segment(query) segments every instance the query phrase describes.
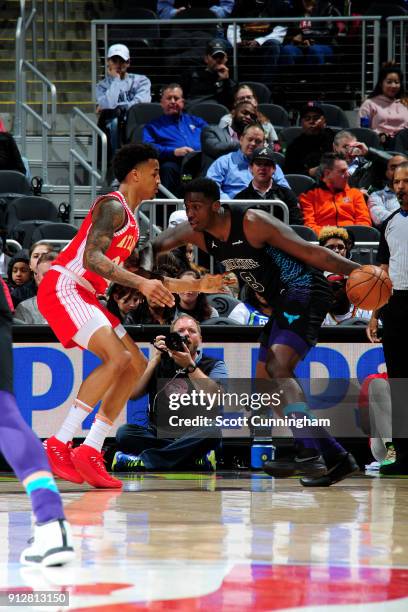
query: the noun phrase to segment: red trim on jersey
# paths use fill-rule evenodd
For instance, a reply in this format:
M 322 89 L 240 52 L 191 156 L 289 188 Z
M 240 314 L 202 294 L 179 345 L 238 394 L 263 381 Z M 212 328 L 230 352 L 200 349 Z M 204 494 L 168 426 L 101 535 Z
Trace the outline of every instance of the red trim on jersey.
M 123 227 L 114 233 L 111 244 L 105 254 L 113 262 L 121 266 L 133 251 L 139 238 L 139 229 L 133 213 L 128 206 L 124 196 L 121 192 L 117 191 L 100 196 L 94 201 L 77 234 L 65 248 L 61 252 L 53 264 L 63 266 L 67 268 L 77 276 L 85 278 L 94 288 L 98 294 L 104 294 L 109 283 L 105 278 L 85 268 L 83 264 L 83 256 L 88 235 L 92 225 L 92 213 L 95 207 L 101 200 L 108 199 L 116 199 L 120 201 L 126 213 L 126 221 Z

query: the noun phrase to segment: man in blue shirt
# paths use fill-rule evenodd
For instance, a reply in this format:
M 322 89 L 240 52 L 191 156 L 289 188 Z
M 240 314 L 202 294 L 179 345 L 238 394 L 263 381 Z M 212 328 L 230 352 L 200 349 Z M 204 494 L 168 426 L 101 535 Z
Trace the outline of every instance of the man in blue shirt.
M 163 90 L 160 104 L 163 109 L 163 115 L 157 119 L 147 123 L 143 131 L 143 141 L 153 145 L 159 152 L 161 183 L 175 195 L 180 194 L 180 182 L 181 170 L 187 160 L 194 157 L 190 154 L 201 151 L 200 137 L 202 128 L 206 126 L 207 122 L 199 117 L 184 113 L 184 101 L 182 88 L 178 83 L 172 83 Z
M 238 193 L 247 187 L 251 183 L 253 176 L 250 170 L 250 159 L 255 149 L 263 147 L 265 143 L 265 136 L 264 131 L 261 125 L 257 123 L 246 125 L 240 138 L 240 149 L 220 157 L 214 161 L 208 169 L 207 173 L 207 177 L 215 181 L 218 185 L 220 189 L 221 200 L 233 199 Z M 275 171 L 272 177 L 274 185 L 289 188 L 289 186 L 280 167 L 277 163 Z

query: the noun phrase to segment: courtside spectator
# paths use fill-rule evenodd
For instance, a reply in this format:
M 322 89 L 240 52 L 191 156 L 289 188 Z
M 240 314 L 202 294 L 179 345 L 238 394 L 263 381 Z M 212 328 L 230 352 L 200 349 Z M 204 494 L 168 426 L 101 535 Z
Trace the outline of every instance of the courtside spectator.
M 15 307 L 22 301 L 36 295 L 36 288 L 32 272 L 29 265 L 29 256 L 26 250 L 21 250 L 13 256 L 9 262 L 7 284 Z
M 262 124 L 264 131 L 266 141 L 271 145 L 273 145 L 275 150 L 280 150 L 280 146 L 277 133 L 268 118 L 259 111 L 258 106 L 258 99 L 253 90 L 252 87 L 244 83 L 237 86 L 234 95 L 234 107 L 230 114 L 225 115 L 220 119 L 219 126 L 221 128 L 232 126 L 234 115 L 234 110 L 236 110 L 239 104 L 244 102 L 252 104 L 256 108 L 257 114 L 257 121 Z
M 249 0 L 236 0 L 231 17 L 244 18 L 248 19 L 247 23 L 239 24 L 236 30 L 236 39 L 238 46 L 238 64 L 240 68 L 240 79 L 254 79 L 254 72 L 256 71 L 256 80 L 261 80 L 266 83 L 272 83 L 276 74 L 276 67 L 278 63 L 282 44 L 288 29 L 285 24 L 280 25 L 270 21 L 270 18 L 280 18 L 291 17 L 293 13 L 291 2 L 287 0 L 265 0 L 256 2 Z M 234 43 L 235 25 L 229 25 L 227 32 L 227 37 L 230 43 Z M 266 18 L 264 22 L 251 22 L 251 18 Z
M 387 185 L 382 189 L 371 193 L 368 199 L 368 207 L 373 224 L 378 227 L 389 217 L 392 212 L 400 207 L 400 203 L 393 189 L 393 179 L 396 168 L 402 163 L 408 161 L 407 156 L 399 154 L 392 157 L 388 160 L 386 172 Z
M 371 312 L 358 308 L 350 303 L 346 293 L 346 284 L 347 278 L 343 275 L 327 273 L 326 277 L 333 291 L 333 301 L 328 313 L 322 325 L 327 326 L 335 325 L 352 318 L 361 318 L 366 320 L 370 320 Z M 319 235 L 319 245 L 349 259 L 351 258 L 351 251 L 354 243 L 353 239 L 345 228 L 327 226 L 323 227 Z
M 249 168 L 249 164 L 250 158 L 255 149 L 265 146 L 265 136 L 261 124 L 248 124 L 244 129 L 240 139 L 240 149 L 231 153 L 220 157 L 212 163 L 207 172 L 207 177 L 213 180 L 219 185 L 221 200 L 234 199 L 235 195 L 247 187 L 253 178 Z M 279 165 L 277 165 L 273 177 L 275 184 L 289 187 L 287 182 Z
M 143 141 L 152 145 L 158 150 L 160 162 L 160 177 L 163 185 L 176 195 L 180 194 L 181 188 L 180 182 L 183 159 L 192 153 L 201 151 L 200 135 L 207 122 L 199 117 L 184 113 L 184 102 L 183 91 L 180 85 L 174 82 L 164 88 L 160 101 L 163 111 L 163 116 L 146 124 L 143 133 Z
M 231 114 L 231 123 L 222 127 L 215 125 L 209 125 L 204 128 L 201 133 L 202 161 L 202 172 L 206 172 L 209 166 L 216 159 L 221 156 L 231 152 L 236 151 L 240 148 L 240 137 L 242 134 L 245 126 L 258 121 L 258 115 L 255 106 L 249 102 L 241 102 L 236 105 Z
M 359 114 L 361 119 L 366 120 L 366 127 L 370 127 L 378 133 L 381 141 L 385 149 L 392 150 L 395 143 L 395 137 L 403 130 L 408 128 L 408 109 L 402 72 L 395 64 L 386 64 L 381 69 L 377 83 L 374 89 L 359 109 Z
M 36 295 L 20 302 L 17 306 L 14 313 L 13 323 L 22 324 L 43 324 L 48 325 L 48 323 L 38 309 L 37 297 Z M 42 253 L 36 263 L 34 274 L 35 283 L 38 288 L 45 275 L 49 270 L 53 261 L 57 258 L 57 253 L 51 251 Z
M 284 65 L 291 65 L 306 62 L 307 65 L 319 65 L 333 61 L 333 47 L 336 43 L 336 36 L 346 28 L 342 21 L 331 21 L 311 22 L 309 17 L 340 17 L 340 11 L 335 7 L 333 2 L 325 0 L 294 0 L 294 14 L 303 18 L 298 24 L 290 24 L 281 52 L 280 63 Z
M 323 156 L 320 167 L 321 179 L 319 183 L 300 195 L 299 200 L 303 212 L 304 224 L 312 229 L 319 235 L 322 228 L 327 225 L 334 226 L 341 226 L 360 225 L 371 226 L 371 220 L 364 197 L 361 191 L 348 185 L 348 164 L 342 157 L 332 153 L 328 153 Z
M 327 127 L 326 120 L 323 109 L 319 103 L 310 100 L 300 111 L 300 120 L 302 131 L 299 136 L 290 143 L 287 148 L 285 158 L 285 173 L 296 174 L 315 175 L 319 166 L 320 160 L 323 154 L 332 150 L 334 137 L 334 133 L 331 129 Z
M 235 83 L 231 78 L 228 66 L 227 43 L 221 39 L 213 39 L 207 45 L 203 60 L 205 65 L 190 70 L 184 73 L 182 77 L 181 83 L 185 97 L 191 102 L 196 102 L 213 101 L 229 107 L 233 104 L 233 91 Z
M 114 44 L 109 47 L 107 55 L 107 76 L 96 85 L 96 98 L 97 106 L 96 111 L 99 116 L 98 125 L 108 136 L 108 161 L 112 157 L 116 150 L 120 146 L 129 108 L 139 103 L 151 102 L 151 81 L 145 76 L 127 72 L 130 65 L 130 55 L 128 47 L 122 44 Z
M 292 190 L 288 188 L 274 184 L 273 177 L 276 170 L 276 165 L 273 155 L 273 151 L 269 146 L 255 150 L 250 159 L 250 168 L 253 178 L 248 187 L 237 194 L 234 199 L 245 200 L 281 200 L 288 206 L 289 212 L 289 224 L 303 224 L 303 219 L 301 210 L 296 196 Z M 273 215 L 283 221 L 283 216 L 278 209 Z

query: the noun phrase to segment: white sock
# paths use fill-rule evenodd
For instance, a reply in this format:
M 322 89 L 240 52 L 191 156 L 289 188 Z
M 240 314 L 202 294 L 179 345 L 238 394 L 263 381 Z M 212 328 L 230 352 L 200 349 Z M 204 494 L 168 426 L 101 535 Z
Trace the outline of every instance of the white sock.
M 97 414 L 89 432 L 85 439 L 84 444 L 92 447 L 100 452 L 102 448 L 103 443 L 111 428 L 113 423 L 108 419 L 101 415 Z
M 60 441 L 66 444 L 68 442 L 72 441 L 73 437 L 80 426 L 87 416 L 92 412 L 93 408 L 81 401 L 76 399 L 70 409 L 61 427 L 55 436 Z

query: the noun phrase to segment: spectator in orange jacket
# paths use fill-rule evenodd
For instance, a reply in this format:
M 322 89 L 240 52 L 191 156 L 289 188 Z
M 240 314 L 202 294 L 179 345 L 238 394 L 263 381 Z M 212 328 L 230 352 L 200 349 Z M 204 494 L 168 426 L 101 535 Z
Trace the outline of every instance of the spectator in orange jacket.
M 332 153 L 327 153 L 321 159 L 321 179 L 319 183 L 300 195 L 299 200 L 303 213 L 304 223 L 319 234 L 322 227 L 327 225 L 335 226 L 364 225 L 368 226 L 372 225 L 368 209 L 362 192 L 356 188 L 351 188 L 348 184 L 348 165 L 342 156 Z

